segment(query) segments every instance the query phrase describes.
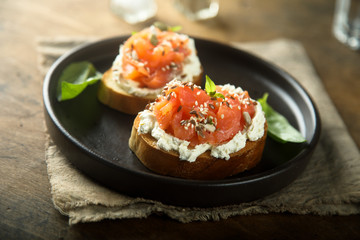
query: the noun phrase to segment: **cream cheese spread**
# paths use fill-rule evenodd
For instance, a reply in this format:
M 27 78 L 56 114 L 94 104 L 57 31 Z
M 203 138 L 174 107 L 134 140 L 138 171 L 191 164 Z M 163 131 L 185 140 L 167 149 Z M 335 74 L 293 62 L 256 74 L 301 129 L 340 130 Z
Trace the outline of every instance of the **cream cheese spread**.
M 125 79 L 121 74 L 122 70 L 123 48 L 122 44 L 119 49 L 119 53 L 115 59 L 112 66 L 113 74 L 113 78 L 120 88 L 121 88 L 128 93 L 139 97 L 143 97 L 154 98 L 162 92 L 162 88 L 157 89 L 143 88 L 138 87 L 138 83 L 129 79 Z M 198 57 L 196 52 L 195 43 L 194 39 L 190 38 L 189 39 L 187 46 L 191 51 L 190 55 L 185 58 L 184 62 L 181 76 L 172 76 L 178 80 L 184 82 L 193 81 L 193 77 L 201 75 L 201 64 Z M 186 35 L 180 34 L 183 37 L 187 37 Z
M 190 162 L 194 162 L 198 156 L 207 151 L 210 150 L 210 155 L 214 157 L 228 160 L 231 154 L 241 150 L 241 149 L 245 147 L 247 140 L 255 141 L 261 138 L 264 134 L 265 117 L 260 104 L 256 104 L 255 113 L 247 130 L 242 132 L 240 131 L 229 141 L 221 145 L 201 144 L 198 145 L 194 148 L 188 148 L 190 141 L 182 140 L 166 133 L 163 129 L 160 128 L 155 116 L 151 110 L 145 110 L 140 113 L 140 122 L 138 130 L 138 134 L 143 134 L 150 133 L 157 141 L 157 146 L 166 151 L 174 150 L 179 153 L 179 158 L 182 160 L 186 160 Z M 241 88 L 236 88 L 231 85 L 224 85 L 223 87 L 230 91 L 229 92 L 239 93 L 243 92 Z

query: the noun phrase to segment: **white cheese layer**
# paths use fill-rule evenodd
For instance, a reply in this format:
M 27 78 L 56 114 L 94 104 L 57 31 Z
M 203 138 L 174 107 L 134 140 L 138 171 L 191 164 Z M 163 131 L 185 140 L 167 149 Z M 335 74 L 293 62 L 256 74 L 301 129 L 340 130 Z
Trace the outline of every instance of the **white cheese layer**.
M 215 146 L 210 144 L 202 144 L 196 145 L 196 147 L 192 149 L 188 148 L 190 142 L 185 140 L 180 139 L 168 134 L 160 128 L 153 112 L 149 110 L 145 110 L 139 113 L 140 115 L 140 125 L 138 130 L 138 134 L 143 134 L 150 133 L 157 141 L 157 146 L 166 151 L 174 150 L 179 153 L 180 160 L 186 160 L 193 163 L 199 155 L 209 150 L 211 151 L 210 155 L 214 157 L 228 160 L 231 154 L 241 150 L 241 149 L 245 147 L 247 140 L 255 141 L 261 138 L 264 134 L 265 117 L 260 104 L 256 104 L 256 111 L 251 123 L 246 132 L 239 131 L 231 140 L 224 144 Z
M 112 66 L 113 74 L 113 78 L 118 85 L 128 93 L 136 96 L 143 97 L 150 97 L 154 98 L 162 92 L 162 88 L 157 89 L 143 88 L 138 87 L 138 83 L 129 79 L 124 78 L 121 73 L 122 71 L 123 47 L 122 44 L 119 49 L 119 54 L 115 59 Z M 189 81 L 192 82 L 194 77 L 200 75 L 201 71 L 201 64 L 198 57 L 196 52 L 195 43 L 194 39 L 190 38 L 189 39 L 187 46 L 191 51 L 190 55 L 186 57 L 183 63 L 182 77 L 176 76 L 177 80 L 187 82 Z M 186 37 L 186 35 L 180 35 Z

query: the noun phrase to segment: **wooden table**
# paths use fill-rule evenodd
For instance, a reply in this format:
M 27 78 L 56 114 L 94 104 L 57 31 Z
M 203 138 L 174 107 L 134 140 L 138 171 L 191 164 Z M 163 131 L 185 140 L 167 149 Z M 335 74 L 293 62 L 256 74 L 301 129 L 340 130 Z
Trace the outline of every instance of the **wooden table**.
M 288 214 L 276 214 L 249 216 L 239 216 L 216 222 L 196 222 L 189 224 L 182 224 L 161 216 L 152 216 L 146 219 L 130 219 L 68 226 L 67 217 L 63 216 L 52 205 L 44 157 L 45 143 L 42 97 L 42 78 L 37 68 L 36 37 L 41 36 L 96 36 L 102 38 L 129 33 L 143 28 L 147 24 L 128 25 L 109 11 L 108 1 L 82 0 L 58 0 L 54 1 L 36 0 L 28 1 L 24 0 L 6 1 L 0 3 L 0 93 L 0 149 L 0 239 L 104 239 L 108 238 L 151 239 L 189 238 L 204 239 L 254 239 L 292 239 L 299 235 L 306 239 L 349 239 L 360 238 L 360 216 L 299 216 Z M 182 24 L 184 32 L 195 36 L 223 42 L 236 41 L 259 41 L 283 37 L 298 40 L 303 44 L 323 83 L 357 145 L 360 146 L 360 113 L 358 96 L 360 88 L 360 55 L 340 44 L 331 34 L 331 27 L 335 1 L 321 0 L 298 0 L 294 1 L 278 0 L 271 1 L 247 0 L 237 1 L 223 0 L 218 18 L 207 22 L 191 22 L 174 10 L 170 1 L 158 1 L 159 9 L 156 19 L 172 25 Z

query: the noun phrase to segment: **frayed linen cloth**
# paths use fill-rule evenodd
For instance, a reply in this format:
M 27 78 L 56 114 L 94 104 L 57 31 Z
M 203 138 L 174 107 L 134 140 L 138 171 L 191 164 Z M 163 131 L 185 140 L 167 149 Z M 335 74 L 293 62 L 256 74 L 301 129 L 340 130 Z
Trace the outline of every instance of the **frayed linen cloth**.
M 47 138 L 46 153 L 46 161 L 51 190 L 52 199 L 55 207 L 63 214 L 69 216 L 69 224 L 75 224 L 81 222 L 94 222 L 106 219 L 145 218 L 152 214 L 164 215 L 184 223 L 195 221 L 215 221 L 238 215 L 277 213 L 285 212 L 297 214 L 334 215 L 348 215 L 360 213 L 360 159 L 359 150 L 350 136 L 343 122 L 325 90 L 312 65 L 303 47 L 299 42 L 288 39 L 276 39 L 266 42 L 232 43 L 232 46 L 248 51 L 269 61 L 285 70 L 295 77 L 309 93 L 319 109 L 322 121 L 322 133 L 317 147 L 304 172 L 291 184 L 278 192 L 259 200 L 235 205 L 210 208 L 189 208 L 167 205 L 160 202 L 147 199 L 130 197 L 111 190 L 91 180 L 76 169 L 63 155 L 49 137 Z M 42 38 L 37 41 L 37 48 L 39 55 L 39 67 L 44 75 L 55 59 L 70 49 L 83 43 L 96 40 L 94 39 L 70 38 Z

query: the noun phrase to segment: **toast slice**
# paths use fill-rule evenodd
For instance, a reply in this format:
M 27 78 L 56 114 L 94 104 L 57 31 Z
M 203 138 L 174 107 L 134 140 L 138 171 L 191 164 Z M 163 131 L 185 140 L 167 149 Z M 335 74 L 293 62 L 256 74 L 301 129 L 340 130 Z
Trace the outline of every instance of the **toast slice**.
M 111 68 L 105 72 L 100 83 L 98 93 L 98 97 L 99 101 L 108 106 L 114 109 L 125 113 L 134 115 L 143 110 L 148 103 L 149 103 L 156 99 L 153 97 L 141 97 L 130 94 L 125 91 L 115 81 L 112 76 L 112 68 Z M 202 71 L 198 76 L 194 76 L 193 81 L 195 84 L 200 85 L 202 80 Z
M 134 121 L 129 142 L 129 147 L 143 164 L 147 168 L 159 174 L 164 175 L 188 179 L 194 179 L 211 180 L 222 179 L 250 169 L 256 166 L 261 159 L 265 143 L 267 130 L 267 124 L 265 121 L 264 131 L 264 135 L 256 141 L 251 141 L 247 140 L 245 147 L 240 150 L 240 151 L 230 154 L 230 159 L 228 160 L 216 158 L 211 156 L 209 150 L 197 157 L 196 162 L 191 162 L 179 159 L 179 154 L 175 151 L 166 151 L 157 147 L 157 140 L 152 137 L 150 133 L 144 134 L 139 134 L 138 131 L 140 120 L 139 114 Z

